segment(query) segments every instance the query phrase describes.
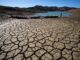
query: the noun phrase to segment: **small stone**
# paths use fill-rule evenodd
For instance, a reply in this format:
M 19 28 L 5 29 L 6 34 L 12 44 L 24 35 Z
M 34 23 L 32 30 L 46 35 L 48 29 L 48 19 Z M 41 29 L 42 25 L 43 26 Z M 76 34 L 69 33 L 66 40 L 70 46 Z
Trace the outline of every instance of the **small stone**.
M 59 53 L 55 53 L 53 56 L 55 60 L 59 59 L 61 56 L 61 54 Z
M 26 57 L 28 57 L 32 55 L 34 53 L 32 52 L 26 51 L 25 54 Z
M 34 40 L 34 39 L 30 37 L 29 40 L 29 42 L 33 42 Z
M 8 45 L 3 45 L 1 49 L 5 51 L 10 51 L 11 47 L 15 44 L 10 44 L 7 46 Z
M 12 42 L 9 40 L 5 40 L 4 43 L 6 44 L 10 44 Z
M 16 49 L 14 55 L 16 55 L 20 53 L 22 51 L 20 49 Z
M 26 40 L 24 40 L 20 42 L 19 45 L 19 46 L 23 46 L 27 44 L 28 41 Z
M 16 41 L 15 44 L 19 44 L 19 41 Z
M 14 45 L 11 49 L 12 50 L 19 48 L 18 47 L 18 45 Z
M 58 49 L 53 49 L 50 53 L 53 55 L 57 53 L 58 53 L 62 52 Z
M 80 60 L 80 52 L 73 52 L 73 60 Z
M 32 58 L 32 60 L 39 60 L 39 58 L 37 56 L 33 55 Z
M 18 38 L 19 41 L 21 41 L 25 39 L 23 35 L 19 35 Z
M 21 54 L 20 54 L 16 56 L 15 55 L 14 60 L 22 60 L 23 59 L 23 55 Z
M 0 48 L 3 44 L 4 43 L 0 41 Z
M 44 49 L 48 51 L 49 52 L 54 48 L 50 46 L 44 46 Z
M 43 44 L 44 42 L 45 44 L 45 39 L 41 39 L 43 40 L 38 41 Z
M 44 33 L 42 34 L 44 38 L 45 37 L 48 36 Z
M 33 36 L 35 34 L 31 32 L 30 33 L 29 31 L 28 36 Z
M 7 53 L 7 58 L 9 58 L 13 57 L 14 53 L 15 55 L 15 50 L 12 51 Z
M 23 46 L 22 52 L 26 51 L 27 47 L 28 48 L 27 44 L 26 46 Z
M 38 47 L 42 47 L 42 44 L 37 42 L 36 45 Z
M 72 46 L 69 44 L 65 44 L 66 49 L 72 49 Z
M 16 42 L 17 40 L 16 36 L 15 38 L 12 38 L 11 40 L 12 42 Z
M 65 48 L 62 52 L 63 55 L 70 54 L 71 54 L 71 50 L 66 49 Z
M 29 43 L 29 47 L 35 47 L 35 44 L 33 43 Z
M 62 51 L 62 56 L 66 58 L 68 60 L 72 60 L 72 57 L 71 52 L 73 51 L 65 49 Z
M 16 35 L 12 32 L 10 32 L 11 35 Z
M 41 35 L 38 35 L 37 38 L 38 39 L 40 39 L 45 38 Z
M 6 53 L 2 53 L 1 55 L 0 53 L 0 60 L 3 60 L 1 59 L 5 58 Z
M 64 44 L 59 42 L 56 42 L 53 44 L 54 48 L 63 49 L 64 48 Z
M 54 41 L 54 38 L 50 37 L 49 38 L 50 41 Z
M 39 49 L 36 53 L 37 56 L 39 56 L 43 55 L 46 51 L 42 49 L 40 51 Z
M 68 44 L 70 43 L 70 40 L 61 40 L 61 43 Z
M 51 45 L 55 42 L 53 41 L 54 42 L 47 40 L 46 41 L 44 44 L 44 45 L 48 45 L 53 46 Z
M 80 42 L 78 45 L 78 48 L 80 48 Z
M 52 60 L 52 56 L 50 54 L 46 53 L 46 54 L 42 56 L 42 60 Z

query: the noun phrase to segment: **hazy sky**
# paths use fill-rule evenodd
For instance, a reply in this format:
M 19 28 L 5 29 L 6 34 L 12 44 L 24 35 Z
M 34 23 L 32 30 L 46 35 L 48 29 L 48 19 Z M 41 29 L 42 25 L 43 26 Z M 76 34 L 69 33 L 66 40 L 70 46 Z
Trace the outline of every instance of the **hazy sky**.
M 21 7 L 29 7 L 37 5 L 50 6 L 60 6 L 58 7 L 64 6 L 77 7 L 79 7 L 80 9 L 80 0 L 0 0 L 0 5 L 8 6 Z

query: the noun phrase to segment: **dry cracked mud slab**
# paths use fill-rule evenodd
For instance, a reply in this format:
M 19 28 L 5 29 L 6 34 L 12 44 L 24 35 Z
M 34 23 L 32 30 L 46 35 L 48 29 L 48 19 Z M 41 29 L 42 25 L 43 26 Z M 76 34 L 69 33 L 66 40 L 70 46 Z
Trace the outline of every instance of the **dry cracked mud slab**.
M 22 21 L 18 20 L 14 20 L 14 18 L 12 22 L 5 23 L 7 24 L 0 25 L 0 60 L 80 60 L 80 22 L 76 21 L 71 21 L 62 19 L 62 20 L 53 19 L 51 20 L 24 20 Z

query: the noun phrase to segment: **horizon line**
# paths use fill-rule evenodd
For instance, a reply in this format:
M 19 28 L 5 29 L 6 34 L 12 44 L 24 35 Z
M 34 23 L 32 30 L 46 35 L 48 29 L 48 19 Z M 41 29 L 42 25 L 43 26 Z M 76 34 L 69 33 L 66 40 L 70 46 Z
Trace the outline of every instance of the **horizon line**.
M 50 7 L 69 7 L 76 8 L 80 8 L 80 7 L 68 6 L 53 6 L 41 5 L 36 5 L 27 7 L 25 6 L 26 7 L 22 6 L 14 6 L 4 5 L 0 5 L 1 6 L 12 7 L 23 8 L 27 8 L 31 7 L 40 6 L 47 7 L 45 6 Z

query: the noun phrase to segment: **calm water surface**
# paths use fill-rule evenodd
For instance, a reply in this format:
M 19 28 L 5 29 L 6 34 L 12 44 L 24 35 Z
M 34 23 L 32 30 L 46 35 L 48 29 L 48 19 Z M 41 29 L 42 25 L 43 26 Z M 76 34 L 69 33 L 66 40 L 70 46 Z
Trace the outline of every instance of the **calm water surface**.
M 32 16 L 59 16 L 59 18 L 62 14 L 62 17 L 67 17 L 71 15 L 71 13 L 63 11 L 47 11 L 49 12 L 46 12 L 42 13 L 44 12 L 40 13 L 36 13 Z

